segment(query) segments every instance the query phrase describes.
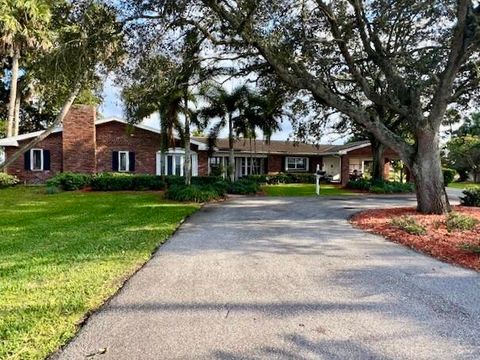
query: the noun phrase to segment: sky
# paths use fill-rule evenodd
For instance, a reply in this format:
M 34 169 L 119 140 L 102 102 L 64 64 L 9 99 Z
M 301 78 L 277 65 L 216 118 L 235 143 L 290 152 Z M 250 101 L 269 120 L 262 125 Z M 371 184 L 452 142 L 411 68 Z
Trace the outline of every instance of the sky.
M 121 89 L 114 84 L 111 78 L 108 78 L 105 83 L 103 93 L 103 102 L 100 106 L 100 112 L 104 118 L 113 117 L 124 118 L 123 107 L 121 97 Z M 292 138 L 293 132 L 291 124 L 288 122 L 283 122 L 281 125 L 282 130 L 277 132 L 272 136 L 272 140 L 286 140 Z M 321 142 L 324 143 L 343 144 L 347 138 L 337 134 L 331 134 L 329 135 L 325 135 Z M 159 123 L 158 116 L 154 116 L 143 121 L 144 124 L 155 128 L 159 128 Z M 223 130 L 220 136 L 225 137 L 227 136 L 226 130 Z

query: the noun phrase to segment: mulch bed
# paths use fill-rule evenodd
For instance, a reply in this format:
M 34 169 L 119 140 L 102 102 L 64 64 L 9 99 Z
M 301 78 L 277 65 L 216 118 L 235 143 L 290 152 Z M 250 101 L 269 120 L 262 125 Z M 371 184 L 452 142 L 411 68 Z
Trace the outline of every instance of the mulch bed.
M 471 253 L 460 247 L 465 244 L 480 246 L 480 224 L 477 224 L 474 230 L 468 231 L 456 231 L 448 232 L 445 223 L 445 215 L 428 215 L 417 213 L 414 208 L 393 208 L 389 209 L 368 210 L 355 214 L 350 220 L 353 225 L 369 232 L 381 235 L 392 241 L 399 243 L 441 260 L 475 270 L 480 271 L 480 254 Z M 400 217 L 405 215 L 414 217 L 417 222 L 425 227 L 427 231 L 427 235 L 412 235 L 405 231 L 392 226 L 390 222 L 393 218 Z M 480 221 L 480 208 L 454 206 L 453 211 L 476 218 Z

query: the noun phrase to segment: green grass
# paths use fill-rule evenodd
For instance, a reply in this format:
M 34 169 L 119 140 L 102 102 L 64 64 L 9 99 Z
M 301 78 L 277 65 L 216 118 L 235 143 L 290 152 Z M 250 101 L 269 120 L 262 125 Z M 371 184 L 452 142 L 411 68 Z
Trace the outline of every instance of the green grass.
M 266 194 L 268 196 L 316 196 L 315 189 L 316 188 L 315 184 L 281 184 L 277 185 L 266 185 L 261 188 Z M 358 194 L 350 191 L 341 187 L 337 185 L 327 184 L 320 184 L 320 195 L 325 196 L 351 195 Z
M 120 287 L 123 281 L 127 278 L 148 259 L 155 248 L 169 237 L 181 221 L 197 209 L 197 205 L 166 202 L 156 193 L 65 193 L 46 195 L 43 188 L 20 188 L 0 190 L 0 359 L 42 359 L 70 339 L 75 333 L 79 323 L 89 311 L 97 308 Z
M 479 183 L 465 182 L 453 182 L 449 184 L 448 187 L 453 188 L 461 189 L 472 188 L 480 188 L 480 184 Z

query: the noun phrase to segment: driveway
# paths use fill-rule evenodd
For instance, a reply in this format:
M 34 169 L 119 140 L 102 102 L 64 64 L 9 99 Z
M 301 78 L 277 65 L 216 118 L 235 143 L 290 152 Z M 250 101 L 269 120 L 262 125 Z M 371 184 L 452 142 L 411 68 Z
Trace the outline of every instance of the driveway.
M 190 218 L 178 231 L 108 304 L 90 318 L 74 340 L 54 358 L 65 359 L 165 359 L 473 359 L 480 359 L 480 274 L 440 262 L 378 237 L 352 228 L 346 219 L 359 209 L 410 204 L 413 199 L 406 197 L 378 197 L 356 196 L 337 198 L 241 198 L 207 206 Z

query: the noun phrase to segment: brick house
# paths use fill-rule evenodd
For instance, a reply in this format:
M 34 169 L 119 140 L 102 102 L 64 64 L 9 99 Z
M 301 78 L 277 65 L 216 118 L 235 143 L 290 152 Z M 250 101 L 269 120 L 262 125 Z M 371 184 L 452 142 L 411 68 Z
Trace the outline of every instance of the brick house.
M 72 107 L 64 121 L 63 126 L 54 129 L 53 133 L 9 167 L 7 172 L 18 177 L 26 183 L 41 183 L 58 173 L 67 171 L 84 173 L 117 172 L 177 175 L 183 176 L 184 150 L 180 141 L 176 140 L 168 150 L 164 159 L 161 159 L 159 130 L 141 124 L 131 125 L 118 118 L 96 119 L 95 107 L 80 105 Z M 345 184 L 353 172 L 364 173 L 373 161 L 369 142 L 358 142 L 345 145 L 322 145 L 296 144 L 286 141 L 272 141 L 268 143 L 260 140 L 239 139 L 234 142 L 236 176 L 241 177 L 250 174 L 272 174 L 282 172 L 315 172 L 317 163 L 334 181 Z M 206 137 L 192 137 L 191 143 L 192 163 L 192 173 L 195 177 L 217 173 L 228 166 L 228 139 L 219 139 L 213 153 L 209 157 Z M 41 131 L 12 137 L 0 139 L 0 147 L 3 147 L 6 158 L 41 133 Z M 385 173 L 390 171 L 389 160 L 397 157 L 394 153 L 388 149 L 385 153 Z

